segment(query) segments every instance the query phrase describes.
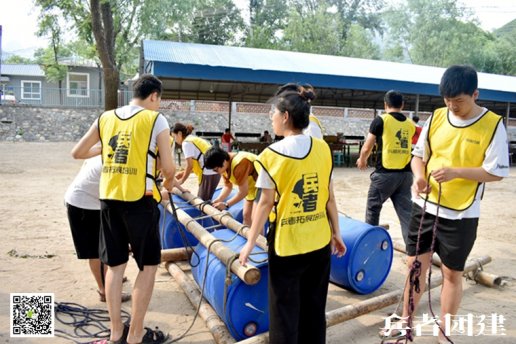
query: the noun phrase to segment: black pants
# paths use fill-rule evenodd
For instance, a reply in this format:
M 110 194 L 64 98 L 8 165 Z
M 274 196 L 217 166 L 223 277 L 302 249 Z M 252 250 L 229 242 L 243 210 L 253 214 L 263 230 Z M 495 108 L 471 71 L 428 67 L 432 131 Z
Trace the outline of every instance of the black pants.
M 324 344 L 326 340 L 326 318 L 325 310 L 329 279 L 331 250 L 329 245 L 323 248 L 306 254 L 284 257 L 277 256 L 274 251 L 273 245 L 269 245 L 269 310 L 270 314 L 269 343 L 274 344 L 296 344 L 300 343 L 313 344 Z

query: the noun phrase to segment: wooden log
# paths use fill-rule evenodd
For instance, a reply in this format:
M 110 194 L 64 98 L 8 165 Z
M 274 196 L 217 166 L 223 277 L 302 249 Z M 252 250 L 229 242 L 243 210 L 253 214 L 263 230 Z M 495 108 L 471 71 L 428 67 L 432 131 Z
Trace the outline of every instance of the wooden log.
M 253 285 L 259 282 L 261 274 L 259 269 L 249 264 L 245 267 L 241 265 L 238 259 L 233 259 L 236 255 L 236 253 L 227 247 L 204 228 L 184 211 L 177 208 L 176 213 L 179 221 L 206 247 L 210 247 L 210 252 L 214 254 L 222 263 L 226 265 L 230 262 L 232 262 L 230 267 L 232 272 L 248 285 Z M 169 212 L 174 213 L 169 202 L 166 207 Z
M 326 316 L 327 328 L 343 322 L 357 317 L 386 307 L 397 303 L 403 295 L 404 291 L 400 289 L 350 305 L 330 311 L 326 312 Z M 475 270 L 480 266 L 487 264 L 491 261 L 491 257 L 485 256 L 477 259 L 468 261 L 465 268 L 465 272 Z M 249 344 L 268 343 L 268 332 L 267 332 L 239 342 L 239 344 Z M 434 288 L 442 284 L 442 276 L 439 275 L 432 278 L 430 288 Z
M 174 248 L 170 249 L 162 249 L 161 252 L 161 262 L 173 262 L 189 260 L 192 254 L 192 250 L 188 250 L 185 248 Z
M 194 281 L 189 277 L 175 264 L 170 262 L 166 264 L 167 270 L 181 287 L 194 307 L 198 307 L 200 301 L 199 315 L 205 322 L 207 327 L 212 335 L 217 344 L 228 344 L 235 343 L 234 339 L 230 334 L 226 326 L 208 302 L 206 302 L 203 298 L 201 302 L 201 294 Z
M 474 280 L 478 283 L 488 287 L 495 288 L 501 287 L 503 281 L 503 277 L 489 273 L 479 269 L 481 269 L 481 266 L 478 270 L 467 272 L 469 273 L 464 272 L 463 276 L 468 279 Z M 393 246 L 395 250 L 400 252 L 406 254 L 405 248 L 404 244 L 400 242 L 394 241 Z M 432 264 L 438 267 L 440 267 L 442 263 L 440 258 L 435 252 L 432 257 Z
M 238 233 L 242 236 L 246 238 L 248 237 L 248 233 L 250 229 L 248 226 L 244 225 L 236 220 L 226 211 L 221 211 L 214 207 L 208 204 L 205 204 L 203 200 L 194 195 L 189 192 L 184 193 L 180 191 L 176 188 L 174 188 L 174 194 L 180 197 L 192 205 L 208 215 L 212 216 L 212 218 L 225 226 L 230 229 Z M 266 238 L 260 234 L 255 244 L 266 252 L 268 247 Z

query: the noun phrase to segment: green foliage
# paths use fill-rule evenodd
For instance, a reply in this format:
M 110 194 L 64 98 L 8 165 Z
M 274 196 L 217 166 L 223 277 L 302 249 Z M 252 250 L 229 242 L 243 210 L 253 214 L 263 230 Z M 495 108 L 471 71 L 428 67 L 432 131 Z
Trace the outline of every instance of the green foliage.
M 472 64 L 478 71 L 502 74 L 514 74 L 514 61 L 516 57 L 515 45 L 484 31 L 478 26 L 478 22 L 472 15 L 470 10 L 462 7 L 453 0 L 407 0 L 406 2 L 386 10 L 383 14 L 387 29 L 384 41 L 385 45 L 383 53 L 384 58 L 395 61 L 408 59 L 412 63 L 423 65 L 446 67 L 452 64 Z M 507 35 L 513 39 L 515 35 Z
M 281 48 L 288 50 L 320 54 L 339 55 L 341 51 L 341 41 L 338 32 L 340 32 L 340 22 L 338 17 L 334 14 L 328 12 L 328 8 L 324 3 L 313 9 L 313 11 L 306 8 L 292 8 L 288 14 L 288 22 L 284 30 L 282 39 Z
M 37 62 L 34 59 L 30 58 L 28 58 L 16 55 L 11 55 L 4 59 L 3 59 L 2 63 L 9 64 L 33 64 Z
M 133 76 L 138 67 L 140 42 L 144 39 L 152 39 L 224 45 L 241 45 L 252 47 L 386 60 L 445 67 L 454 63 L 471 63 L 480 71 L 516 75 L 516 20 L 491 34 L 481 30 L 471 11 L 452 0 L 408 0 L 396 2 L 394 6 L 386 7 L 384 0 L 247 0 L 247 9 L 241 12 L 231 0 L 100 0 L 102 4 L 109 4 L 113 21 L 113 43 L 112 54 L 116 67 L 124 77 Z M 99 47 L 93 36 L 92 18 L 89 5 L 93 1 L 73 0 L 34 0 L 41 9 L 40 22 L 41 34 L 51 38 L 54 57 L 65 56 L 65 52 L 59 49 L 68 49 L 70 55 L 100 59 Z M 63 32 L 75 32 L 75 39 L 70 44 L 62 41 Z M 48 74 L 53 78 L 59 77 L 60 70 L 48 67 Z M 50 65 L 50 55 L 45 55 L 45 65 Z
M 245 45 L 249 47 L 272 49 L 279 49 L 282 41 L 282 33 L 288 21 L 287 15 L 288 11 L 288 2 L 284 0 L 250 0 L 250 22 L 246 30 Z

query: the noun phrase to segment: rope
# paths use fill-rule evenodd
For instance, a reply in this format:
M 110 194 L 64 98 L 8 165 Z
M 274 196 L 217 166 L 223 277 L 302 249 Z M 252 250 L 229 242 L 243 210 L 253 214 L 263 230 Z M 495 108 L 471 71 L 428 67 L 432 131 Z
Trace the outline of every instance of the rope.
M 413 314 L 415 310 L 414 291 L 419 294 L 421 292 L 419 279 L 421 275 L 421 267 L 422 265 L 418 258 L 420 247 L 420 240 L 423 223 L 426 210 L 426 206 L 428 199 L 428 193 L 425 198 L 421 214 L 421 218 L 418 230 L 418 236 L 416 244 L 416 256 L 409 273 L 410 278 L 409 301 L 408 309 L 407 334 L 407 339 L 413 341 L 414 338 L 412 333 L 413 321 Z M 442 191 L 441 183 L 439 183 L 438 197 L 437 202 L 435 219 L 432 228 L 432 239 L 429 258 L 429 269 L 427 282 L 428 296 L 428 303 L 430 312 L 439 330 L 449 343 L 453 344 L 454 343 L 446 334 L 435 315 L 431 303 L 431 288 L 430 288 L 432 269 L 432 257 L 435 250 L 435 243 L 437 235 L 437 230 L 439 222 L 439 214 Z M 429 185 L 430 177 L 430 173 L 427 178 L 427 185 Z
M 91 343 L 91 341 L 81 341 L 78 339 L 93 338 L 109 338 L 110 334 L 109 326 L 110 322 L 108 311 L 104 309 L 90 309 L 76 303 L 64 302 L 56 302 L 54 307 L 55 319 L 66 326 L 72 326 L 74 330 L 73 334 L 67 332 L 59 329 L 55 329 L 55 335 L 59 337 L 64 338 L 77 344 L 84 344 Z M 130 319 L 129 313 L 121 309 L 122 319 L 125 322 Z

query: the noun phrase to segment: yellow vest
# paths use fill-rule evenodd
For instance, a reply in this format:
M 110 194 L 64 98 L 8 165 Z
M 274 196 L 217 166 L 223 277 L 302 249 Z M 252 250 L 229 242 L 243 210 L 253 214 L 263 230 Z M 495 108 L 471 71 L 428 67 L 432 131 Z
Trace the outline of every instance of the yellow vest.
M 197 157 L 193 157 L 193 172 L 197 175 L 198 179 L 198 183 L 200 184 L 202 180 L 204 166 L 201 166 L 199 162 L 200 157 L 204 155 L 207 150 L 211 148 L 211 144 L 207 141 L 201 138 L 194 135 L 188 135 L 183 142 L 190 142 L 195 145 L 195 147 L 201 152 Z
M 410 163 L 412 146 L 412 138 L 415 132 L 415 125 L 411 120 L 407 119 L 402 122 L 397 120 L 396 118 L 389 114 L 384 114 L 380 116 L 383 121 L 382 148 L 382 165 L 385 169 L 400 170 L 405 168 Z
M 149 151 L 153 129 L 159 113 L 151 110 L 143 110 L 127 119 L 120 119 L 113 110 L 103 113 L 98 119 L 99 133 L 102 145 L 102 154 L 103 166 L 99 185 L 100 199 L 107 200 L 136 201 L 142 198 L 146 191 L 146 177 L 154 179 L 156 175 L 156 152 Z M 154 181 L 153 186 L 153 197 L 160 203 L 161 196 Z M 154 160 L 153 171 L 147 171 L 147 162 L 149 157 Z
M 252 163 L 253 165 L 257 158 L 258 157 L 254 154 L 246 152 L 238 152 L 231 160 L 230 173 L 229 181 L 234 185 L 238 185 L 234 175 L 235 168 L 239 165 L 242 160 L 246 159 Z M 248 192 L 245 200 L 253 201 L 256 197 L 257 189 L 255 185 L 256 181 L 251 174 L 248 177 Z
M 432 170 L 444 167 L 481 167 L 485 157 L 485 153 L 492 140 L 501 117 L 489 111 L 474 123 L 466 127 L 456 127 L 449 123 L 447 108 L 442 108 L 435 111 L 431 119 L 429 126 L 428 141 L 430 145 L 430 156 L 425 168 L 427 176 Z M 470 207 L 474 200 L 477 190 L 481 183 L 470 179 L 457 178 L 441 184 L 442 191 L 440 205 L 453 210 L 462 211 Z M 437 205 L 439 185 L 434 179 L 430 178 L 431 191 L 428 200 Z
M 318 125 L 321 131 L 322 132 L 323 132 L 323 128 L 321 123 L 320 121 L 315 115 L 311 114 L 309 116 L 309 120 L 314 123 Z
M 331 239 L 331 230 L 326 210 L 327 203 L 329 199 L 329 186 L 332 169 L 332 156 L 329 147 L 323 140 L 311 138 L 312 146 L 307 156 L 303 158 L 293 158 L 278 153 L 270 148 L 266 148 L 260 155 L 257 160 L 275 183 L 277 196 L 276 205 L 270 218 L 275 223 L 274 248 L 277 255 L 282 256 L 289 256 L 311 252 L 327 246 Z

